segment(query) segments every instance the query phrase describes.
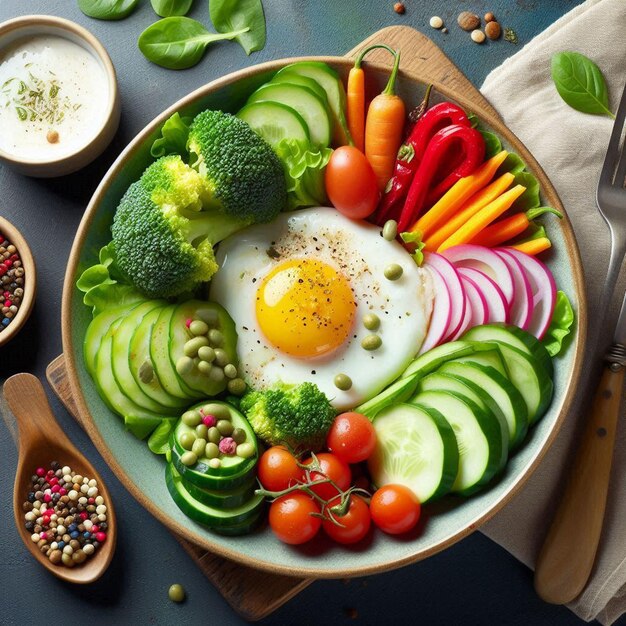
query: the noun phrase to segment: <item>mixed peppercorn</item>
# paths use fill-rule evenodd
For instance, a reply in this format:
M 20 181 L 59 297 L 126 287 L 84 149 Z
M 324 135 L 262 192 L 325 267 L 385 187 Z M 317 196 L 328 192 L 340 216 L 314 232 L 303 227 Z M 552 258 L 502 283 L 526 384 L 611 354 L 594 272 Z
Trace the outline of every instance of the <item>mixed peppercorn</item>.
M 108 528 L 107 507 L 103 498 L 99 493 L 97 481 L 80 475 L 68 466 L 62 466 L 57 462 L 52 462 L 48 470 L 42 467 L 37 468 L 31 478 L 31 488 L 23 505 L 25 528 L 31 535 L 31 539 L 49 559 L 53 564 L 73 567 L 84 562 L 94 554 L 102 543 L 106 541 Z
M 2 305 L 0 312 L 0 332 L 6 329 L 15 317 L 23 298 L 24 292 L 24 269 L 18 252 L 15 246 L 8 241 L 1 232 L 0 234 L 0 293 L 2 297 L 0 301 Z

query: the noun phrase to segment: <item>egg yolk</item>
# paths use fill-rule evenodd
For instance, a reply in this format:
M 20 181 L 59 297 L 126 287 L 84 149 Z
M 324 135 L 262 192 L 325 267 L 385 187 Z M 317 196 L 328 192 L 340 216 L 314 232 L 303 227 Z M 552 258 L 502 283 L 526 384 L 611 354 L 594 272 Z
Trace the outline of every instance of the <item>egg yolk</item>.
M 334 351 L 345 342 L 351 332 L 356 311 L 356 304 L 348 280 L 329 265 L 318 260 L 306 259 L 293 259 L 279 264 L 263 280 L 257 292 L 256 305 L 256 317 L 262 331 L 269 342 L 282 352 L 299 357 L 315 357 Z

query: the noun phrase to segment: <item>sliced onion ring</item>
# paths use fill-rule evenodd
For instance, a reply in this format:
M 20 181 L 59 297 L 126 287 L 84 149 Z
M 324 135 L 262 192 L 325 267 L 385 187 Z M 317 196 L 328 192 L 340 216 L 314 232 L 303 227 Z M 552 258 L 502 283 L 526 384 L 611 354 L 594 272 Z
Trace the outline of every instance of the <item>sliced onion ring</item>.
M 508 323 L 515 325 L 524 330 L 528 330 L 533 314 L 533 293 L 530 281 L 527 276 L 525 270 L 515 256 L 506 253 L 505 251 L 494 249 L 494 250 L 508 266 L 514 281 L 515 287 L 515 298 L 510 308 Z
M 429 273 L 432 278 L 432 282 L 434 295 L 432 312 L 428 329 L 426 336 L 419 351 L 419 355 L 438 345 L 444 339 L 445 333 L 449 325 L 452 311 L 450 292 L 443 278 L 438 270 L 431 266 L 424 264 L 423 268 Z
M 471 280 L 484 297 L 487 303 L 489 316 L 488 323 L 506 322 L 508 315 L 508 308 L 506 300 L 502 291 L 496 283 L 489 276 L 477 269 L 467 267 L 463 267 L 458 270 L 462 278 L 466 280 Z

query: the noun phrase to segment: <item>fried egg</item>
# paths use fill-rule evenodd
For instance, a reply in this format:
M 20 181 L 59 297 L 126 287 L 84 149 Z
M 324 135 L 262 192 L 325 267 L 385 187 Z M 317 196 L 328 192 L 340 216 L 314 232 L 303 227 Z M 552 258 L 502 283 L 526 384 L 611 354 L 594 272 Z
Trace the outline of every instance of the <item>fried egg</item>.
M 366 222 L 350 220 L 332 208 L 319 207 L 284 213 L 270 223 L 251 226 L 223 241 L 216 252 L 220 268 L 211 283 L 210 298 L 226 308 L 237 326 L 239 371 L 251 388 L 263 389 L 280 382 L 296 384 L 307 381 L 316 383 L 338 410 L 352 408 L 374 396 L 402 373 L 419 350 L 426 334 L 432 307 L 433 295 L 430 276 L 416 265 L 413 259 L 398 242 L 384 240 L 380 228 Z M 401 276 L 394 280 L 385 277 L 385 270 L 395 265 L 402 267 Z M 346 376 L 352 383 L 349 389 L 339 389 L 346 386 Z M 375 316 L 381 321 L 374 329 Z

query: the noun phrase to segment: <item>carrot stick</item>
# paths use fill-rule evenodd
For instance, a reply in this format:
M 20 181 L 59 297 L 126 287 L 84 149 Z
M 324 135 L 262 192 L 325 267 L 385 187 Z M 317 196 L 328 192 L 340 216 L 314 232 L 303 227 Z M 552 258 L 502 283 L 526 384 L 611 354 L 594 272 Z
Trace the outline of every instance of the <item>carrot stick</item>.
M 486 206 L 472 217 L 438 247 L 436 252 L 441 252 L 453 246 L 469 242 L 472 238 L 484 228 L 507 210 L 513 203 L 527 188 L 522 185 L 517 185 L 503 194 Z
M 475 193 L 484 187 L 494 176 L 498 168 L 504 161 L 508 155 L 507 151 L 503 150 L 484 163 L 474 172 L 470 175 L 461 179 L 451 187 L 433 207 L 419 218 L 414 225 L 410 228 L 411 232 L 421 231 L 423 238 L 429 236 L 455 213 Z
M 546 237 L 541 237 L 536 239 L 531 240 L 518 244 L 513 245 L 509 247 L 511 247 L 532 256 L 536 255 L 550 248 L 551 244 L 550 240 Z
M 484 229 L 473 238 L 470 243 L 487 247 L 495 247 L 522 234 L 534 219 L 545 213 L 552 213 L 561 219 L 563 216 L 560 212 L 550 207 L 540 207 L 535 209 L 531 209 L 524 213 L 519 213 L 491 225 Z
M 481 190 L 475 193 L 458 211 L 450 220 L 445 223 L 424 241 L 424 249 L 428 251 L 434 251 L 449 237 L 455 232 L 474 215 L 501 195 L 511 184 L 516 176 L 507 172 Z
M 367 115 L 365 130 L 365 153 L 376 175 L 379 189 L 382 193 L 393 174 L 397 153 L 401 144 L 405 120 L 405 105 L 401 98 L 395 94 L 394 89 L 400 58 L 400 53 L 396 52 L 394 66 L 387 84 L 383 92 L 374 98 L 370 104 Z

